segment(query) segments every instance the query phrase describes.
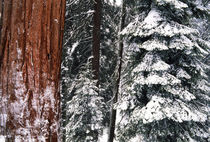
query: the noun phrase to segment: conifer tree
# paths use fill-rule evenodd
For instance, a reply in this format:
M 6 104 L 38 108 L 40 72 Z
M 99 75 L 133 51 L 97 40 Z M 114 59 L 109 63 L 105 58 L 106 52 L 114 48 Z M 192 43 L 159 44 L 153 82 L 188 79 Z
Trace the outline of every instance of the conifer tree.
M 73 142 L 71 141 L 86 142 L 97 142 L 99 134 L 102 133 L 102 125 L 104 114 L 103 110 L 105 105 L 103 99 L 104 98 L 100 96 L 99 97 L 97 85 L 96 87 L 97 82 L 94 78 L 93 75 L 90 61 L 84 65 L 84 70 L 79 73 L 77 79 L 73 80 L 75 88 L 72 92 L 72 96 L 71 100 L 67 102 L 67 116 L 66 135 L 66 141 Z
M 134 21 L 129 24 L 121 33 L 127 40 L 127 68 L 124 77 L 123 97 L 118 103 L 118 108 L 121 109 L 121 120 L 118 125 L 118 138 L 120 142 L 137 139 L 141 141 L 157 141 L 161 142 L 178 141 L 209 141 L 209 95 L 209 87 L 208 76 L 206 72 L 210 67 L 202 61 L 209 53 L 209 42 L 202 39 L 199 32 L 190 24 L 192 17 L 196 17 L 203 15 L 208 15 L 208 11 L 200 0 L 190 0 L 186 1 L 178 0 L 143 0 L 138 3 L 139 13 Z
M 77 0 L 76 1 L 68 0 L 67 2 L 66 0 L 67 5 L 66 10 L 65 31 L 64 34 L 64 44 L 62 58 L 62 65 L 61 74 L 62 82 L 61 86 L 62 104 L 62 125 L 63 141 L 65 142 L 67 134 L 66 133 L 66 126 L 69 122 L 68 123 L 68 118 L 67 109 L 72 109 L 67 107 L 67 103 L 71 100 L 74 94 L 72 91 L 76 87 L 74 83 L 75 78 L 78 76 L 79 72 L 84 70 L 84 64 L 86 64 L 88 59 L 91 55 L 92 41 L 92 34 L 91 29 L 92 31 L 93 7 L 93 3 L 91 0 L 87 1 Z
M 101 133 L 103 128 L 108 123 L 109 119 L 108 113 L 109 113 L 108 105 L 105 105 L 105 102 L 109 101 L 111 97 L 110 93 L 112 85 L 107 85 L 111 81 L 110 77 L 114 72 L 110 69 L 116 67 L 113 60 L 114 51 L 114 47 L 110 48 L 109 46 L 114 42 L 115 38 L 113 27 L 106 23 L 108 22 L 106 21 L 113 22 L 110 16 L 114 10 L 102 1 L 102 6 L 110 9 L 100 9 L 104 17 L 101 23 L 101 35 L 100 42 L 101 58 L 100 56 L 101 71 L 96 79 L 96 77 L 92 76 L 94 72 L 92 71 L 93 67 L 90 61 L 93 61 L 92 47 L 93 47 L 93 20 L 94 7 L 95 1 L 82 1 L 77 1 L 68 1 L 67 10 L 69 5 L 70 12 L 66 12 L 70 14 L 67 15 L 66 22 L 65 43 L 63 52 L 62 73 L 63 83 L 62 87 L 63 101 L 63 126 L 66 138 L 63 137 L 63 140 L 70 141 L 96 141 Z M 89 106 L 91 101 L 94 97 L 96 98 L 98 97 L 97 103 L 101 104 L 94 107 Z M 73 106 L 79 103 L 80 107 L 74 111 L 78 111 L 83 110 L 83 113 L 75 114 L 72 110 Z M 103 89 L 97 89 L 98 84 L 96 82 L 97 79 L 98 78 Z M 94 90 L 95 91 L 81 92 L 76 91 L 78 90 L 82 91 L 85 87 L 87 91 L 88 85 L 90 90 Z M 98 113 L 103 112 L 103 117 L 98 117 Z M 78 116 L 82 118 L 82 120 L 77 120 Z M 97 91 L 101 93 L 98 96 L 96 93 Z M 104 14 L 106 10 L 109 13 Z M 98 40 L 97 45 L 98 47 Z

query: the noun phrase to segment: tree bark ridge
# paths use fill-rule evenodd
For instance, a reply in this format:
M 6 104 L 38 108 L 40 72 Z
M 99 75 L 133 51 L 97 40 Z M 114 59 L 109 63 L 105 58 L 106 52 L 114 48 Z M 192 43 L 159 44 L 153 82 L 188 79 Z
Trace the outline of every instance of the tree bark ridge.
M 61 53 L 65 11 L 65 0 L 8 0 L 4 2 L 4 11 L 0 50 L 0 89 L 1 87 L 0 95 L 2 104 L 0 108 L 2 113 L 7 114 L 7 118 L 6 125 L 8 133 L 10 133 L 12 140 L 17 139 L 21 141 L 32 140 L 38 141 L 41 139 L 54 142 L 59 141 L 59 130 L 60 106 L 59 83 L 60 73 Z

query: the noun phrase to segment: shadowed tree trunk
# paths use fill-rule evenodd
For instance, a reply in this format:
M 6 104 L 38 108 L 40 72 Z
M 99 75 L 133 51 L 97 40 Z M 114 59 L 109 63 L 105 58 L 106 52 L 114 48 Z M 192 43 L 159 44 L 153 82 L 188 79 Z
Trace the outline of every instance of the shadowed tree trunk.
M 6 123 L 6 130 L 9 135 L 7 139 L 11 141 L 15 141 L 14 139 L 24 142 L 30 141 L 41 142 L 39 141 L 55 142 L 59 141 L 60 117 L 60 105 L 59 82 L 60 72 L 61 54 L 65 9 L 65 0 L 4 0 L 4 8 L 0 49 L 0 96 L 1 100 L 0 107 L 1 115 L 4 114 L 7 116 Z
M 111 115 L 110 120 L 109 129 L 108 142 L 113 142 L 115 135 L 115 131 L 116 115 L 116 109 L 112 108 L 114 107 L 113 105 L 118 101 L 118 97 L 120 84 L 121 74 L 122 66 L 123 50 L 124 45 L 123 44 L 123 39 L 121 35 L 119 37 L 119 63 L 118 72 L 117 70 L 118 76 L 116 82 L 116 91 L 113 98 L 112 103 L 110 117 Z M 121 16 L 120 31 L 122 31 L 125 25 L 126 9 L 126 0 L 123 0 L 122 3 Z
M 99 86 L 99 57 L 100 51 L 99 53 L 100 49 L 100 34 L 101 18 L 101 0 L 95 0 L 94 7 L 94 13 L 93 17 L 94 21 L 93 30 L 93 58 L 92 65 L 94 77 L 94 79 L 98 80 L 97 81 L 97 86 Z

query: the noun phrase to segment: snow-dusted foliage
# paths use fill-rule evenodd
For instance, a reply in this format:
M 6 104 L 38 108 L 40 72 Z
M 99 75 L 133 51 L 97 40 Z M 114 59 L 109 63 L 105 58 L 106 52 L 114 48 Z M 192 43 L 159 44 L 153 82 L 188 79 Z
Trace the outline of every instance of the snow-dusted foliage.
M 92 28 L 93 6 L 93 4 L 91 0 L 86 1 L 82 0 L 67 0 L 66 3 L 66 17 L 65 21 L 64 40 L 62 59 L 61 72 L 61 80 L 62 80 L 61 84 L 62 106 L 62 131 L 63 141 L 66 142 L 65 141 L 68 137 L 69 136 L 66 131 L 66 127 L 69 122 L 69 113 L 67 113 L 68 109 L 73 109 L 69 107 L 67 107 L 67 102 L 71 101 L 72 97 L 75 87 L 75 78 L 78 76 L 81 69 L 91 55 L 92 37 L 92 32 L 89 32 L 93 29 Z
M 118 137 L 119 141 L 127 141 L 141 134 L 142 141 L 174 142 L 183 141 L 198 141 L 200 142 L 209 141 L 209 132 L 208 119 L 210 114 L 209 101 L 210 87 L 208 81 L 208 76 L 207 72 L 210 67 L 204 60 L 210 53 L 208 41 L 201 39 L 200 32 L 197 28 L 190 23 L 191 19 L 198 17 L 202 13 L 206 14 L 206 9 L 201 7 L 199 0 L 186 1 L 178 0 L 158 0 L 148 3 L 144 0 L 139 3 L 140 12 L 133 21 L 120 33 L 127 38 L 127 67 L 125 70 L 123 85 L 124 91 L 121 99 L 118 103 L 118 109 L 121 109 L 122 121 L 124 116 L 129 122 L 118 124 Z M 200 9 L 200 13 L 196 13 L 195 9 Z M 144 12 L 141 12 L 141 9 L 147 9 Z
M 150 123 L 154 121 L 158 121 L 167 118 L 173 120 L 173 121 L 182 122 L 191 120 L 197 122 L 205 122 L 207 119 L 207 115 L 203 113 L 200 112 L 193 107 L 191 108 L 180 100 L 178 99 L 173 100 L 156 96 L 152 96 L 151 100 L 147 103 L 147 105 L 142 108 L 136 108 L 134 111 L 131 119 L 134 121 L 138 120 L 140 117 L 143 121 L 143 123 Z
M 118 14 L 119 8 L 106 2 L 103 3 L 101 23 L 101 31 L 100 64 L 100 90 L 94 86 L 96 81 L 92 80 L 90 68 L 84 68 L 84 65 L 91 60 L 92 52 L 92 45 L 93 41 L 92 37 L 93 23 L 93 11 L 94 0 L 67 0 L 66 23 L 66 27 L 64 35 L 63 60 L 62 65 L 62 85 L 61 83 L 62 91 L 62 115 L 63 137 L 63 141 L 76 141 L 80 142 L 89 141 L 97 141 L 97 136 L 101 135 L 102 125 L 105 127 L 109 122 L 109 114 L 110 100 L 113 95 L 113 75 L 115 70 L 117 57 L 116 52 L 117 27 L 119 23 L 119 16 L 115 16 Z M 103 119 L 98 117 L 100 111 L 103 111 Z M 84 123 L 80 123 L 81 121 L 76 118 L 80 116 Z M 108 102 L 106 106 L 104 106 L 104 102 Z M 95 105 L 97 106 L 91 106 L 90 102 Z M 97 96 L 97 90 L 100 92 Z M 97 125 L 100 124 L 100 127 Z
M 89 71 L 85 70 L 80 72 L 77 78 L 72 85 L 74 86 L 74 91 L 70 92 L 72 97 L 72 99 L 71 100 L 67 102 L 67 123 L 65 128 L 66 132 L 66 141 L 69 142 L 77 141 L 80 142 L 97 142 L 98 136 L 102 133 L 102 129 L 103 129 L 102 125 L 104 114 L 103 110 L 105 105 L 103 99 L 103 97 L 100 97 L 98 93 L 98 89 L 96 86 L 96 81 L 92 79 L 91 80 L 92 73 Z
M 190 28 L 186 26 L 173 21 L 167 21 L 166 18 L 168 17 L 161 17 L 161 11 L 157 10 L 157 8 L 153 8 L 148 14 L 148 16 L 142 22 L 136 21 L 134 21 L 134 23 L 129 24 L 128 27 L 123 30 L 121 34 L 131 34 L 134 36 L 143 37 L 147 37 L 156 34 L 160 36 L 167 37 L 172 37 L 176 35 L 183 35 L 192 34 L 198 32 L 194 29 Z
M 157 4 L 160 5 L 167 5 L 168 4 L 172 6 L 177 9 L 181 9 L 181 10 L 188 7 L 188 5 L 184 3 L 179 0 L 157 0 Z

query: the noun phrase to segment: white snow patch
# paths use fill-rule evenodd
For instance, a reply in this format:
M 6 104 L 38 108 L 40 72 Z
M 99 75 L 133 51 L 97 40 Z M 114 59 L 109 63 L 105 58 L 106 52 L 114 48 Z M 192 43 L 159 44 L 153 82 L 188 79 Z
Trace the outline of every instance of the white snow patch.
M 109 128 L 104 128 L 103 131 L 102 135 L 99 136 L 99 138 L 98 142 L 108 142 L 108 132 Z
M 77 46 L 78 48 L 79 42 L 78 40 L 77 42 L 76 42 L 72 45 L 72 49 L 70 51 L 69 56 L 71 57 L 75 50 Z
M 124 101 L 121 103 L 119 103 L 121 104 L 116 107 L 119 108 L 121 110 L 127 110 L 128 108 L 128 102 Z
M 54 20 L 57 24 L 58 22 L 59 24 L 58 19 L 55 19 Z
M 137 73 L 141 71 L 164 71 L 169 69 L 170 67 L 171 66 L 161 60 L 160 57 L 155 56 L 151 54 L 146 54 L 143 59 L 143 60 L 138 66 L 134 68 L 133 72 L 137 72 Z
M 201 10 L 202 11 L 209 11 L 210 5 L 210 3 L 208 3 L 208 6 L 203 6 L 206 4 L 201 0 L 197 0 L 193 3 L 195 3 L 197 9 Z
M 27 98 L 28 97 L 24 96 L 26 89 L 25 84 L 24 86 L 23 75 L 22 71 L 17 71 L 18 68 L 19 70 L 19 65 L 16 65 L 16 67 L 13 72 L 13 78 L 15 82 L 14 87 L 15 89 L 14 94 L 12 94 L 16 99 L 16 101 L 10 104 L 10 109 L 9 107 L 10 114 L 11 112 L 17 121 L 23 121 L 22 120 L 22 118 L 24 114 L 24 107 L 25 109 L 27 105 L 26 100 L 27 102 Z M 20 123 L 22 122 L 18 122 Z
M 116 0 L 116 3 L 114 3 L 114 0 L 108 0 L 104 1 L 107 2 L 107 1 L 111 3 L 112 5 L 117 4 L 115 5 L 120 6 L 122 4 L 122 0 Z
M 151 29 L 158 26 L 159 23 L 162 19 L 160 15 L 159 11 L 155 10 L 157 9 L 152 9 L 149 13 L 147 17 L 144 19 L 143 24 L 144 28 L 147 29 Z
M 201 112 L 200 112 L 194 108 L 192 108 L 183 102 L 182 102 L 179 100 L 172 101 L 171 99 L 164 98 L 156 96 L 153 96 L 149 103 L 144 107 L 142 108 L 136 108 L 133 113 L 132 116 L 132 118 L 135 122 L 135 120 L 139 120 L 139 118 L 143 120 L 143 123 L 150 123 L 154 121 L 158 121 L 163 119 L 165 118 L 173 120 L 177 122 L 189 121 L 204 122 L 207 120 L 207 115 Z
M 128 45 L 125 46 L 129 48 L 128 49 L 129 51 L 138 52 L 140 51 L 139 46 L 139 44 L 138 44 L 134 42 L 135 43 L 131 43 Z M 126 44 L 126 43 L 125 42 L 125 44 Z
M 7 114 L 0 114 L 0 126 L 4 128 L 6 126 Z
M 163 43 L 162 43 L 158 40 L 149 40 L 145 42 L 141 45 L 140 44 L 140 48 L 144 49 L 148 51 L 159 50 L 168 50 L 168 47 Z
M 17 49 L 16 47 L 17 51 L 17 58 L 20 59 L 21 59 L 22 55 L 22 52 L 20 48 L 18 48 L 18 42 L 16 43 L 17 45 Z
M 86 12 L 86 14 L 90 14 L 94 13 L 94 10 L 90 10 Z
M 186 35 L 196 33 L 198 33 L 198 31 L 196 30 L 172 21 L 167 21 L 160 17 L 158 18 L 158 11 L 157 10 L 152 10 L 145 19 L 145 21 L 141 22 L 140 23 L 139 18 L 137 18 L 126 27 L 120 34 L 125 35 L 130 35 L 142 37 L 147 37 L 153 34 L 158 34 L 161 36 L 168 37 L 172 37 L 176 35 Z M 156 21 L 152 23 L 149 23 L 149 20 L 154 21 Z M 153 20 L 151 19 L 154 18 Z M 162 24 L 161 22 L 162 20 Z
M 209 93 L 210 91 L 210 83 L 205 80 L 199 80 L 197 84 L 197 87 L 202 90 Z
M 119 34 L 124 35 L 128 35 L 132 33 L 134 34 L 135 31 L 138 30 L 138 26 L 140 25 L 139 19 L 137 16 L 134 21 L 128 24 L 128 26 L 122 30 Z
M 52 110 L 55 110 L 56 109 L 55 106 L 54 89 L 55 91 L 54 86 L 54 84 L 50 84 L 52 85 L 49 85 L 45 88 L 43 98 L 41 98 L 42 103 L 45 102 L 46 102 L 44 107 L 47 111 L 51 106 Z
M 170 23 L 165 22 L 162 24 L 154 30 L 151 31 L 151 33 L 159 33 L 160 35 L 172 37 L 175 35 L 186 35 L 194 33 L 197 33 L 197 30 L 193 29 L 183 25 L 181 25 L 177 23 L 172 22 Z
M 135 136 L 135 137 L 130 139 L 129 142 L 143 142 L 143 139 L 141 135 L 139 135 Z
M 208 55 L 208 52 L 203 49 L 195 42 L 192 42 L 196 40 L 197 39 L 194 39 L 192 40 L 183 35 L 179 38 L 173 39 L 169 46 L 169 48 L 174 48 L 184 50 L 182 49 L 187 49 L 188 53 L 191 49 L 192 51 L 194 47 L 195 48 L 201 53 L 205 55 Z
M 1 135 L 0 136 L 0 142 L 6 142 L 6 137 Z
M 180 38 L 173 39 L 170 43 L 169 48 L 181 49 L 182 51 L 183 49 L 192 50 L 194 45 L 194 44 L 190 39 L 185 36 L 182 35 Z
M 177 88 L 168 86 L 164 88 L 165 90 L 173 94 L 178 96 L 182 99 L 189 101 L 194 100 L 192 99 L 196 99 L 196 98 L 193 94 L 188 91 L 183 89 L 184 88 Z
M 38 138 L 39 142 L 46 142 L 46 137 L 42 136 L 39 136 Z
M 179 78 L 183 78 L 190 79 L 191 77 L 187 72 L 182 69 L 180 69 L 177 71 L 177 75 L 175 75 Z
M 42 136 L 40 136 L 36 139 L 29 137 L 25 137 L 25 138 L 18 136 L 15 137 L 15 142 L 23 142 L 23 140 L 26 141 L 27 139 L 27 142 L 36 142 L 38 138 L 38 142 L 46 142 L 46 137 Z M 1 141 L 0 140 L 0 142 L 1 142 Z
M 157 4 L 162 5 L 164 5 L 169 4 L 173 6 L 177 9 L 181 9 L 189 7 L 188 6 L 188 5 L 178 0 L 157 0 Z
M 166 85 L 170 84 L 172 85 L 181 83 L 181 80 L 178 79 L 172 75 L 168 74 L 169 73 L 164 73 L 164 74 L 160 76 L 158 74 L 154 74 L 152 73 L 147 77 L 145 78 L 141 75 L 138 76 L 134 81 L 135 83 L 140 84 L 154 85 L 157 84 Z

